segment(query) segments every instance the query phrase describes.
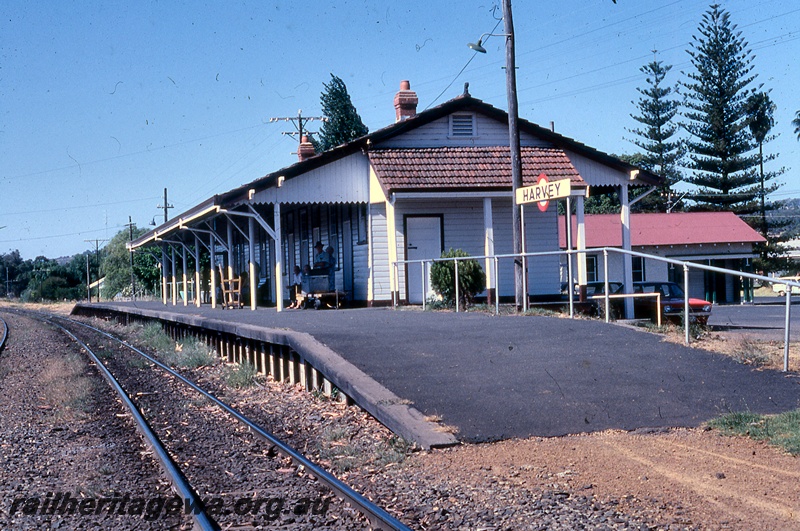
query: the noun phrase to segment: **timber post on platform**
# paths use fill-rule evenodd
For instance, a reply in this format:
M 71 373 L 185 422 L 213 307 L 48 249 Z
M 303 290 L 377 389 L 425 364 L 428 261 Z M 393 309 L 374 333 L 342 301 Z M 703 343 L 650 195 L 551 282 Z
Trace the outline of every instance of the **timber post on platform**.
M 161 247 L 162 253 L 161 268 L 162 286 L 161 284 L 162 292 L 162 303 L 167 306 L 167 301 L 168 297 L 167 292 L 167 288 L 168 284 L 167 279 L 167 258 L 166 247 L 163 243 Z
M 483 201 L 484 227 L 484 254 L 486 257 L 484 261 L 484 268 L 486 272 L 487 300 L 488 305 L 495 299 L 495 261 L 491 257 L 495 255 L 494 242 L 493 220 L 492 207 L 492 197 L 485 197 Z
M 214 310 L 217 306 L 217 279 L 215 270 L 216 258 L 216 243 L 214 234 L 210 233 L 210 244 L 209 248 L 210 256 L 209 271 L 211 290 L 211 306 Z
M 226 221 L 227 233 L 227 253 L 228 257 L 227 270 L 227 278 L 230 279 L 234 278 L 234 274 L 235 275 L 233 266 L 234 262 L 234 247 L 233 224 L 231 219 L 227 217 Z
M 629 192 L 627 183 L 619 186 L 620 192 L 621 213 L 622 247 L 625 250 L 631 250 L 630 217 L 630 213 Z M 632 293 L 632 285 L 633 281 L 632 270 L 632 255 L 623 252 L 623 280 L 625 293 L 629 294 Z M 633 318 L 634 313 L 633 302 L 632 298 L 626 296 L 624 307 L 625 318 Z
M 576 218 L 577 232 L 576 237 L 577 251 L 585 251 L 586 247 L 585 222 L 584 203 L 584 195 L 576 195 Z M 578 282 L 579 290 L 579 298 L 580 302 L 585 302 L 587 294 L 587 268 L 586 253 L 580 252 L 577 255 Z
M 195 240 L 195 286 L 196 284 L 195 293 L 195 306 L 199 308 L 201 305 L 201 268 L 200 264 L 201 244 L 199 236 L 195 232 L 194 236 Z
M 172 287 L 171 291 L 172 301 L 172 305 L 175 306 L 177 305 L 177 277 L 176 256 L 175 249 L 174 245 L 170 244 L 171 254 L 171 273 Z
M 385 202 L 386 214 L 386 226 L 388 254 L 389 264 L 396 263 L 397 259 L 396 221 L 394 204 L 388 197 Z M 390 282 L 390 289 L 392 293 L 392 300 L 399 301 L 399 285 L 398 272 L 396 268 L 389 268 Z M 426 281 L 423 279 L 423 301 L 427 297 L 426 288 Z M 407 292 L 405 297 L 410 298 Z
M 182 281 L 184 294 L 183 295 L 183 305 L 188 307 L 188 298 L 189 294 L 188 283 L 187 258 L 187 248 L 185 244 L 182 244 Z
M 249 259 L 250 304 L 251 311 L 255 311 L 257 307 L 257 284 L 258 280 L 256 271 L 255 248 L 256 234 L 255 225 L 255 221 L 252 217 L 248 217 Z
M 273 225 L 275 234 L 274 241 L 275 270 L 276 306 L 276 311 L 280 312 L 283 311 L 283 304 L 282 257 L 283 253 L 282 249 L 281 228 L 281 210 L 280 203 L 276 201 L 274 205 Z

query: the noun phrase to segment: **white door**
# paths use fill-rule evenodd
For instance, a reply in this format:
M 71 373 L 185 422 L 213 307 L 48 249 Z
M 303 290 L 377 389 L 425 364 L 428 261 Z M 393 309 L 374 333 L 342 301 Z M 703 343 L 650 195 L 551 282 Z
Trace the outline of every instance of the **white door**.
M 406 248 L 406 260 L 412 260 L 440 258 L 443 248 L 442 243 L 442 218 L 438 216 L 415 216 L 406 218 L 406 232 L 405 236 Z M 406 276 L 407 296 L 409 303 L 420 305 L 423 301 L 423 281 L 421 264 L 408 264 Z M 430 283 L 430 263 L 424 281 L 424 297 L 427 298 L 431 294 Z

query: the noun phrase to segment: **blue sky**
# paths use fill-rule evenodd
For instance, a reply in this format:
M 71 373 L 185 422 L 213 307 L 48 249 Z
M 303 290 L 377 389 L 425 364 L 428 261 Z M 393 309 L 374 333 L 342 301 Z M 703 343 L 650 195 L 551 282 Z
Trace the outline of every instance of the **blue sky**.
M 494 28 L 501 13 L 490 0 L 376 2 L 370 1 L 303 2 L 278 0 L 255 2 L 91 2 L 5 0 L 0 7 L 0 227 L 0 253 L 18 248 L 24 258 L 65 256 L 95 248 L 94 240 L 108 240 L 126 225 L 129 214 L 139 227 L 164 218 L 159 205 L 166 186 L 176 214 L 212 196 L 296 162 L 296 139 L 280 134 L 292 125 L 268 122 L 271 117 L 320 115 L 319 95 L 332 73 L 342 78 L 364 122 L 373 131 L 394 121 L 392 98 L 404 78 L 419 95 L 419 110 L 457 96 L 469 81 L 471 95 L 506 110 L 503 39 L 497 36 L 486 41 L 488 53 L 475 55 L 466 45 Z M 710 1 L 689 0 L 563 0 L 559 2 L 521 0 L 514 3 L 520 117 L 548 127 L 553 120 L 557 131 L 608 153 L 634 153 L 627 128 L 636 127 L 630 116 L 645 78 L 638 70 L 658 52 L 658 58 L 674 67 L 667 82 L 674 83 L 691 67 L 686 50 Z M 791 0 L 722 0 L 755 54 L 755 71 L 777 106 L 777 139 L 766 149 L 779 153 L 778 164 L 790 169 L 781 179 L 786 184 L 775 198 L 800 197 L 800 147 L 789 123 L 800 106 L 800 5 Z

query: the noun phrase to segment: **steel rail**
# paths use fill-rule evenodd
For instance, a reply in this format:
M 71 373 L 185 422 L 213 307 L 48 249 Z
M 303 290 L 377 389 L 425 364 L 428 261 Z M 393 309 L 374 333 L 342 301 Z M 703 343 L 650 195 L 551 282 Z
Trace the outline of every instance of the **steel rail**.
M 294 462 L 302 466 L 321 482 L 326 485 L 341 498 L 352 505 L 368 519 L 373 529 L 379 529 L 389 531 L 411 531 L 411 529 L 380 507 L 375 504 L 298 451 L 284 442 L 275 435 L 261 427 L 236 409 L 222 401 L 187 378 L 173 370 L 163 363 L 123 340 L 93 326 L 74 320 L 59 316 L 52 316 L 89 329 L 123 345 L 135 352 L 201 394 L 258 435 L 276 447 L 278 451 L 292 458 Z
M 2 335 L 0 335 L 0 351 L 2 351 L 6 343 L 7 338 L 9 329 L 7 323 L 0 317 L 0 332 L 2 332 Z
M 220 531 L 220 526 L 207 513 L 201 499 L 178 466 L 169 455 L 164 446 L 134 403 L 119 383 L 88 345 L 75 336 L 71 331 L 50 318 L 36 317 L 41 320 L 59 328 L 82 347 L 88 353 L 92 360 L 108 383 L 117 393 L 136 421 L 138 429 L 146 439 L 148 444 L 157 456 L 177 493 L 184 501 L 184 506 L 188 505 L 193 508 L 192 517 L 196 523 L 195 528 L 212 531 Z

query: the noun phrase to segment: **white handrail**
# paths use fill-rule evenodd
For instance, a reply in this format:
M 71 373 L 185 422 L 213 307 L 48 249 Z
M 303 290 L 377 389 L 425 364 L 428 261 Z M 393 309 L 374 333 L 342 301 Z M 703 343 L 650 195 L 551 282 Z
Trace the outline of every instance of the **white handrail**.
M 708 271 L 775 284 L 786 286 L 786 301 L 784 343 L 784 372 L 788 371 L 790 333 L 791 287 L 800 288 L 800 282 L 701 264 L 612 247 L 602 247 L 578 250 L 565 250 L 510 254 L 480 255 L 461 257 L 409 260 L 395 260 L 390 271 L 394 271 L 395 277 L 390 283 L 397 286 L 398 297 L 393 296 L 393 305 L 396 309 L 399 296 L 399 264 L 421 264 L 423 273 L 423 306 L 425 302 L 425 286 L 427 277 L 426 273 L 428 265 L 438 262 L 453 261 L 456 275 L 456 311 L 459 311 L 458 297 L 459 293 L 457 261 L 490 259 L 494 261 L 495 314 L 499 314 L 499 275 L 498 260 L 503 259 L 511 259 L 544 256 L 559 256 L 566 255 L 568 258 L 576 254 L 597 253 L 602 252 L 604 257 L 605 307 L 606 323 L 609 319 L 609 299 L 617 297 L 608 293 L 608 254 L 613 253 L 630 255 L 667 263 L 682 267 L 684 271 L 684 321 L 685 343 L 690 344 L 690 332 L 688 278 L 690 269 Z M 568 291 L 570 306 L 570 317 L 574 317 L 573 308 L 573 278 L 568 278 Z

